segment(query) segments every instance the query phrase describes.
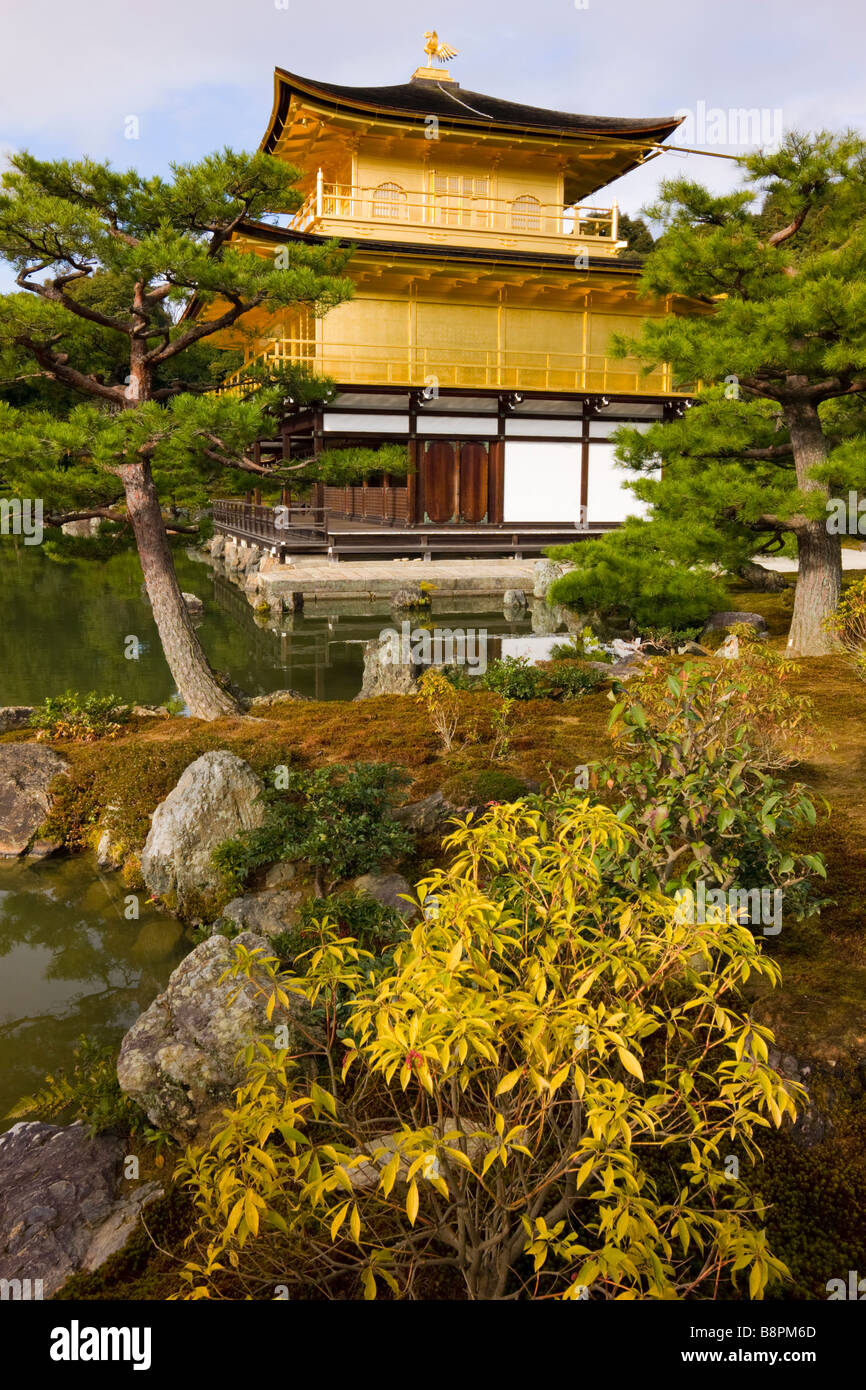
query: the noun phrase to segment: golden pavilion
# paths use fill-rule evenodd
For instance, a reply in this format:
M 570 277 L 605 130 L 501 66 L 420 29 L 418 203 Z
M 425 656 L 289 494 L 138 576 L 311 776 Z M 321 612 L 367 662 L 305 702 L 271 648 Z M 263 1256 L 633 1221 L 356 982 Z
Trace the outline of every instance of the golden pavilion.
M 406 442 L 414 469 L 407 480 L 378 479 L 356 488 L 318 487 L 319 501 L 333 515 L 391 525 L 471 529 L 479 553 L 495 548 L 497 530 L 528 528 L 547 544 L 580 528 L 602 529 L 641 509 L 614 463 L 610 432 L 620 423 L 647 424 L 683 407 L 665 366 L 647 373 L 639 362 L 610 356 L 611 335 L 636 331 L 642 318 L 695 307 L 637 300 L 640 263 L 619 233 L 617 203 L 599 207 L 591 201 L 600 189 L 657 154 L 679 120 L 588 116 L 534 107 L 466 89 L 441 64 L 457 55 L 433 33 L 426 35 L 426 63 L 403 85 L 345 87 L 276 69 L 273 111 L 260 148 L 302 169 L 303 206 L 281 224 L 245 224 L 239 244 L 267 255 L 291 239 L 309 243 L 336 238 L 355 247 L 348 270 L 356 295 L 318 320 L 305 308 L 259 318 L 244 348 L 248 360 L 301 361 L 338 384 L 328 405 L 286 421 L 286 451 Z

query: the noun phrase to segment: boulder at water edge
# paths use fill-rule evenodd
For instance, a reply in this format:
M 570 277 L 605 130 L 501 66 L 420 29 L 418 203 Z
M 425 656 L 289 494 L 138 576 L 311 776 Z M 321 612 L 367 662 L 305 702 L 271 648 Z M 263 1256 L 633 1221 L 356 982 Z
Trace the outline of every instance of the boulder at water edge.
M 355 700 L 363 700 L 386 694 L 409 694 L 417 691 L 416 683 L 425 669 L 423 665 L 412 659 L 411 646 L 409 652 L 410 660 L 403 660 L 404 652 L 400 635 L 396 633 L 391 637 L 373 639 L 364 643 L 364 661 L 362 687 Z
M 55 777 L 67 771 L 67 762 L 51 749 L 37 743 L 19 743 L 0 746 L 0 858 L 15 858 L 27 853 L 43 857 L 58 848 L 57 843 L 35 838 L 50 809 L 49 786 Z
M 270 938 L 274 938 L 299 925 L 301 909 L 306 895 L 301 889 L 288 888 L 280 890 L 248 893 L 231 900 L 222 910 L 222 919 L 243 930 L 247 930 Z
M 175 788 L 155 810 L 141 858 L 142 878 L 153 895 L 163 898 L 180 912 L 192 913 L 222 886 L 220 876 L 210 859 L 215 846 L 243 831 L 257 828 L 264 822 L 265 810 L 259 798 L 264 785 L 246 762 L 228 751 L 220 750 L 203 754 L 185 770 Z
M 27 727 L 34 710 L 33 706 L 8 706 L 0 708 L 0 734 Z
M 548 591 L 553 583 L 565 573 L 568 567 L 552 560 L 544 558 L 537 561 L 533 568 L 533 596 L 537 598 L 546 598 Z
M 292 1022 L 283 1009 L 277 1007 L 270 1022 L 266 1018 L 267 991 L 244 976 L 221 979 L 235 959 L 235 944 L 270 955 L 269 941 L 254 932 L 243 932 L 231 941 L 215 935 L 194 949 L 172 973 L 165 991 L 158 996 L 124 1037 L 116 1069 L 120 1086 L 144 1110 L 152 1124 L 171 1133 L 181 1144 L 206 1135 L 230 1099 L 233 1088 L 243 1080 L 237 1056 L 258 1034 L 266 1035 L 273 1046 L 277 1026 Z

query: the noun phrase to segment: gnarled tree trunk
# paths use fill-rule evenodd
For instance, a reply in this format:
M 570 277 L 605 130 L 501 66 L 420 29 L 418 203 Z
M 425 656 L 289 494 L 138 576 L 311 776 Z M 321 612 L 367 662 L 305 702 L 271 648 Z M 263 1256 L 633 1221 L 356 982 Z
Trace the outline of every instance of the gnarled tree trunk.
M 216 680 L 194 629 L 178 583 L 149 463 L 144 460 L 133 464 L 125 464 L 118 470 L 124 486 L 128 513 L 134 531 L 145 583 L 165 656 L 178 689 L 193 716 L 207 720 L 241 713 L 239 704 Z

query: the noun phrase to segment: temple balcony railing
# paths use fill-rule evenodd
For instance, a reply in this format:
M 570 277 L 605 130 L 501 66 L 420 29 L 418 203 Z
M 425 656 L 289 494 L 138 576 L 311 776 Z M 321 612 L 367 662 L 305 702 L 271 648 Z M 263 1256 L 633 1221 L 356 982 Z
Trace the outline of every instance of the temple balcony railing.
M 291 230 L 344 237 L 426 241 L 454 245 L 490 245 L 577 254 L 583 247 L 589 255 L 615 255 L 628 244 L 618 238 L 618 205 L 607 208 L 545 204 L 527 194 L 509 200 L 455 192 L 409 193 L 393 183 L 370 187 L 325 183 L 320 175 L 315 188 L 287 224 Z
M 474 348 L 432 343 L 357 344 L 314 342 L 310 339 L 275 338 L 263 344 L 248 362 L 279 367 L 302 362 L 318 375 L 330 377 L 341 385 L 363 385 L 514 390 L 554 392 L 649 395 L 688 395 L 673 389 L 671 369 L 665 364 L 648 372 L 636 358 L 614 359 L 601 354 Z M 237 391 L 242 371 L 227 380 L 227 389 Z

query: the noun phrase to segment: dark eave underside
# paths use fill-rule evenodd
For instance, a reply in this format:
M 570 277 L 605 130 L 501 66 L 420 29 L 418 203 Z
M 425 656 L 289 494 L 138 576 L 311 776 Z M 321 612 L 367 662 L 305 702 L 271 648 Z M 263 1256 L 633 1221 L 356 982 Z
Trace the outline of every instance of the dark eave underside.
M 417 122 L 418 118 L 430 115 L 448 119 L 448 125 L 562 136 L 594 134 L 627 141 L 634 138 L 662 141 L 680 124 L 680 118 L 666 117 L 643 119 L 591 116 L 538 108 L 462 89 L 455 83 L 440 83 L 430 80 L 416 80 L 405 84 L 377 87 L 348 87 L 306 79 L 279 68 L 275 70 L 280 81 L 280 96 L 271 126 L 262 147 L 270 152 L 278 140 L 288 113 L 292 94 L 315 99 L 334 110 L 380 115 Z
M 294 231 L 271 224 L 249 221 L 240 225 L 236 235 L 246 235 L 279 243 L 290 241 L 311 245 L 324 245 L 334 242 L 343 247 L 354 245 L 359 253 L 372 252 L 389 257 L 403 257 L 440 261 L 489 264 L 522 265 L 574 271 L 575 260 L 572 252 L 563 255 L 501 250 L 493 251 L 483 247 L 466 247 L 387 241 L 339 239 Z M 626 257 L 616 258 L 589 255 L 589 268 L 614 273 L 640 274 L 643 262 Z

